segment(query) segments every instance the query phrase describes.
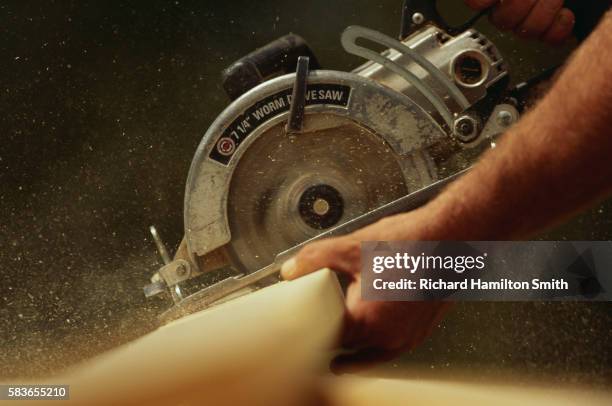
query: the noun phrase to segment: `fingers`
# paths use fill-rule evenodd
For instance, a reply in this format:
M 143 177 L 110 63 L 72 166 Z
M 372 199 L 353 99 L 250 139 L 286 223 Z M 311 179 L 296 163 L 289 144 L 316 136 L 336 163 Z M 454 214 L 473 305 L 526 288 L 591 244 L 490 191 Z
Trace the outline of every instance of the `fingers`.
M 571 35 L 575 19 L 574 15 L 570 10 L 563 8 L 564 0 L 499 0 L 490 15 L 491 20 L 498 28 L 515 31 L 518 36 L 526 38 L 540 38 L 549 43 L 561 43 Z M 481 0 L 471 0 L 467 2 L 469 6 L 478 9 L 486 8 L 485 4 L 490 6 L 491 1 Z
M 483 10 L 492 6 L 497 3 L 498 3 L 499 0 L 465 0 L 466 5 L 472 9 L 478 11 Z
M 516 33 L 521 37 L 528 38 L 538 38 L 544 34 L 553 23 L 557 15 L 563 6 L 563 0 L 548 0 L 544 1 L 538 1 L 533 7 L 528 15 L 516 29 Z
M 495 7 L 491 14 L 491 20 L 498 28 L 506 30 L 514 30 L 528 15 L 538 0 L 505 0 L 500 2 L 498 6 Z
M 439 324 L 448 309 L 452 306 L 452 302 L 368 302 L 360 301 L 351 304 L 348 299 L 357 293 L 349 289 L 347 296 L 347 311 L 342 340 L 342 348 L 358 350 L 353 353 L 343 355 L 335 360 L 332 369 L 342 372 L 362 369 L 379 362 L 386 361 L 406 351 L 410 351 L 425 342 L 432 332 Z
M 542 37 L 543 41 L 553 44 L 557 44 L 561 43 L 571 36 L 575 22 L 575 16 L 569 9 L 561 9 L 557 14 L 552 24 Z
M 285 262 L 281 269 L 281 274 L 284 279 L 291 280 L 323 268 L 330 268 L 335 271 L 347 274 L 352 275 L 359 271 L 361 255 L 361 249 L 359 241 L 348 236 L 344 237 L 328 239 L 311 243 L 306 246 L 293 258 Z

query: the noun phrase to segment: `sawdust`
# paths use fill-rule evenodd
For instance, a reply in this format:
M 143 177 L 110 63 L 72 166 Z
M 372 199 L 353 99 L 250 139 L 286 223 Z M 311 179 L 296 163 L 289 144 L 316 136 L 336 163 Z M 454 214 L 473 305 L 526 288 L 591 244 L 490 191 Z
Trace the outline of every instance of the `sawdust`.
M 157 314 L 170 303 L 144 299 L 141 289 L 159 262 L 146 228 L 154 223 L 171 246 L 182 238 L 182 200 L 189 163 L 203 131 L 229 102 L 218 85 L 218 73 L 232 60 L 251 51 L 254 43 L 262 44 L 291 30 L 307 37 L 327 68 L 346 70 L 360 62 L 342 51 L 337 36 L 350 23 L 394 31 L 400 8 L 359 0 L 334 4 L 335 13 L 329 14 L 330 1 L 290 2 L 278 0 L 263 8 L 258 2 L 218 2 L 212 11 L 208 2 L 115 2 L 69 3 L 13 2 L 2 4 L 5 34 L 0 39 L 6 67 L 1 78 L 4 107 L 0 156 L 0 378 L 46 375 L 146 334 L 154 328 Z M 559 384 L 576 383 L 610 387 L 612 360 L 609 343 L 612 323 L 609 304 L 566 304 L 475 304 L 458 308 L 425 346 L 385 367 L 399 370 L 417 366 L 421 374 L 469 370 L 481 377 L 513 372 L 514 380 L 527 381 L 544 374 Z M 513 80 L 519 81 L 564 58 L 563 52 L 521 43 L 484 25 L 484 33 L 502 46 L 512 64 Z M 612 203 L 608 203 L 575 220 L 550 239 L 612 239 Z M 312 24 L 313 15 L 330 15 L 325 24 Z

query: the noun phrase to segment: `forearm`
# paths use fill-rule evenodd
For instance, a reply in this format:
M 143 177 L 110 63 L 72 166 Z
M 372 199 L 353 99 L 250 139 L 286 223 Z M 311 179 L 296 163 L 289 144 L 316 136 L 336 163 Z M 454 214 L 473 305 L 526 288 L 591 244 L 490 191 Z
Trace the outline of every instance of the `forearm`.
M 452 185 L 428 206 L 424 210 L 425 217 L 431 221 L 430 232 L 437 235 L 447 234 L 453 239 L 497 239 L 525 237 L 554 224 L 583 207 L 602 197 L 612 189 L 612 135 L 610 129 L 612 118 L 612 53 L 608 44 L 612 38 L 612 16 L 608 14 L 594 33 L 575 54 L 551 90 L 538 105 L 504 136 L 496 149 L 489 151 L 469 174 Z
M 612 132 L 609 127 L 612 120 L 612 53 L 609 44 L 612 39 L 612 16 L 608 12 L 597 29 L 574 55 L 552 89 L 536 107 L 503 136 L 497 147 L 485 154 L 472 171 L 446 189 L 438 198 L 416 212 L 398 216 L 387 221 L 386 227 L 378 227 L 382 237 L 392 224 L 403 224 L 403 232 L 396 227 L 391 238 L 424 239 L 454 239 L 475 240 L 525 238 L 560 221 L 582 208 L 603 197 L 612 190 Z

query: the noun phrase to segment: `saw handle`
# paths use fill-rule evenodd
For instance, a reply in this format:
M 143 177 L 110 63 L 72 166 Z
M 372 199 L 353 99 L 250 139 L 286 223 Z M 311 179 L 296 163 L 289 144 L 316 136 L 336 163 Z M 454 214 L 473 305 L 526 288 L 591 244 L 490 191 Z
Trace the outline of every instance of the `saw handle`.
M 474 25 L 478 19 L 490 12 L 491 8 L 485 9 L 477 13 L 464 23 L 457 26 L 452 26 L 445 21 L 438 11 L 438 0 L 404 0 L 402 11 L 400 34 L 400 40 L 404 39 L 428 22 L 433 23 L 450 35 L 454 36 L 468 29 Z
M 279 75 L 295 72 L 297 61 L 300 56 L 308 56 L 310 63 L 310 69 L 319 69 L 320 66 L 314 54 L 303 38 L 294 34 L 288 34 L 252 52 L 233 63 L 222 72 L 222 85 L 229 98 L 234 100 L 240 96 L 264 81 Z

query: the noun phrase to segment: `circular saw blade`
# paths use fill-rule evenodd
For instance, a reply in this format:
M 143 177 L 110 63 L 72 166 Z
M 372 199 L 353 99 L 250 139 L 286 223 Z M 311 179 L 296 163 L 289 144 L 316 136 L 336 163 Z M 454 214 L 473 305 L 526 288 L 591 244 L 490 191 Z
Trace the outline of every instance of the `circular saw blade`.
M 351 120 L 330 114 L 313 114 L 306 117 L 307 127 L 303 133 L 289 137 L 284 129 L 284 123 L 278 124 L 270 129 L 251 144 L 241 159 L 232 176 L 228 200 L 228 219 L 232 237 L 226 251 L 234 267 L 241 272 L 250 273 L 272 262 L 277 254 L 320 233 L 326 229 L 347 221 L 406 194 L 408 190 L 398 157 L 382 138 Z

